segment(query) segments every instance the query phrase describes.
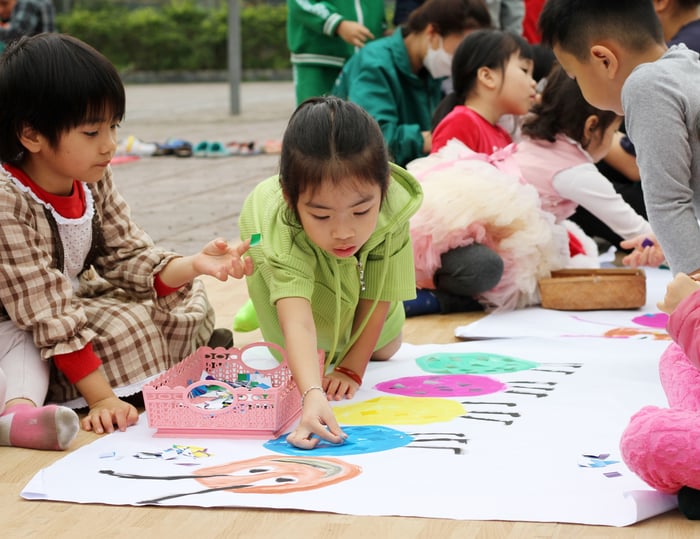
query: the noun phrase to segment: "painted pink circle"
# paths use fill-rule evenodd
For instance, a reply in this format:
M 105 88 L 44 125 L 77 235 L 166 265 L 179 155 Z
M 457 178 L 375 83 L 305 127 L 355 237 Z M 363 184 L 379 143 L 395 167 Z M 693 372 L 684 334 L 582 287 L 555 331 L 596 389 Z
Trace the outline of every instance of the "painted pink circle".
M 633 322 L 641 326 L 655 328 L 666 328 L 668 321 L 668 315 L 665 313 L 650 313 L 638 316 L 632 319 Z
M 474 375 L 451 374 L 444 375 L 404 377 L 386 381 L 376 385 L 375 389 L 387 393 L 411 397 L 461 397 L 485 395 L 505 390 L 506 385 L 490 377 Z

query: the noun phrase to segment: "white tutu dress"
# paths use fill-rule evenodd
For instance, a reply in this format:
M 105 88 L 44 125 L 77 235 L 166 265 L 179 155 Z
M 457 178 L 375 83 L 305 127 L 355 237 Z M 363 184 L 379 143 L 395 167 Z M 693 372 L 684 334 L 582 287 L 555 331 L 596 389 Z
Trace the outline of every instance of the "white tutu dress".
M 475 153 L 461 142 L 453 139 L 437 153 L 412 161 L 406 168 L 421 182 L 424 192 L 423 204 L 410 223 L 414 254 L 417 287 L 434 289 L 433 276 L 441 264 L 441 255 L 449 250 L 477 242 L 495 250 L 504 260 L 504 273 L 498 285 L 477 298 L 487 310 L 509 310 L 539 303 L 538 279 L 549 276 L 551 271 L 567 267 L 594 267 L 598 265 L 596 243 L 572 223 L 556 225 L 553 215 L 542 210 L 537 190 L 521 181 L 517 166 L 511 156 L 516 146 L 511 145 L 491 155 Z M 583 245 L 586 254 L 573 260 L 569 255 L 569 229 Z

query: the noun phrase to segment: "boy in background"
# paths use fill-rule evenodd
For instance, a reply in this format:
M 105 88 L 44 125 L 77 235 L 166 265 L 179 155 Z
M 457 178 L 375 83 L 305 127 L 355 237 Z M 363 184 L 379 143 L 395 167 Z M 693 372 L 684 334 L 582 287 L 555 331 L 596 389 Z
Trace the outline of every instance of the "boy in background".
M 698 122 L 700 111 L 700 63 L 698 53 L 681 44 L 668 48 L 651 0 L 547 0 L 539 21 L 543 42 L 552 46 L 555 55 L 566 72 L 577 81 L 586 100 L 594 106 L 625 116 L 627 134 L 635 147 L 649 220 L 674 274 L 680 272 L 691 274 L 700 270 L 700 227 L 697 219 L 700 208 L 700 137 Z M 626 246 L 634 249 L 641 262 L 647 249 L 639 243 Z

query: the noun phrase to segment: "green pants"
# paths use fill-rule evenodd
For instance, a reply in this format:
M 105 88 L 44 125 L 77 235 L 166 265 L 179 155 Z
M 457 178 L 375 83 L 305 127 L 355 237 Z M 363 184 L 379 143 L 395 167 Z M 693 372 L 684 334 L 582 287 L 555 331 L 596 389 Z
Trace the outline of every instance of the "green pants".
M 336 79 L 340 73 L 341 68 L 333 66 L 307 65 L 294 64 L 293 69 L 294 85 L 297 105 L 311 97 L 330 95 Z

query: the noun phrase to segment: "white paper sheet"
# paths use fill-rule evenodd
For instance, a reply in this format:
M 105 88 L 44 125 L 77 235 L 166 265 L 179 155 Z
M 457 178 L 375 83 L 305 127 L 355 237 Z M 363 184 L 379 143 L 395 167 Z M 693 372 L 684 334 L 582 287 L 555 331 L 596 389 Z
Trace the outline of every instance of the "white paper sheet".
M 287 444 L 247 439 L 179 439 L 154 438 L 145 417 L 125 432 L 107 435 L 38 472 L 22 492 L 24 499 L 129 505 L 150 504 L 213 507 L 288 508 L 359 515 L 395 515 L 477 520 L 549 521 L 624 526 L 674 508 L 676 497 L 654 492 L 621 463 L 618 442 L 630 416 L 645 404 L 666 405 L 655 365 L 667 341 L 642 340 L 522 338 L 419 346 L 404 344 L 392 361 L 370 364 L 363 387 L 354 400 L 334 405 L 351 439 L 343 446 L 295 453 Z M 211 456 L 143 459 L 133 455 L 170 449 L 174 444 L 201 446 Z M 446 394 L 442 398 L 402 396 L 414 383 L 419 376 L 418 395 Z M 202 474 L 224 477 L 197 480 L 192 476 L 203 468 Z M 212 490 L 213 481 L 222 481 L 227 490 Z M 453 378 L 435 378 L 462 373 L 461 384 Z M 151 477 L 130 479 L 123 474 Z
M 636 310 L 576 311 L 564 311 L 544 309 L 540 307 L 534 307 L 502 313 L 493 313 L 471 324 L 457 327 L 455 331 L 456 337 L 465 339 L 480 338 L 543 337 L 600 337 L 646 339 L 668 339 L 665 329 L 665 323 L 667 316 L 659 311 L 656 305 L 665 295 L 666 286 L 672 277 L 669 270 L 653 268 L 645 268 L 647 279 L 647 300 L 645 306 Z

